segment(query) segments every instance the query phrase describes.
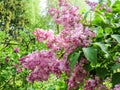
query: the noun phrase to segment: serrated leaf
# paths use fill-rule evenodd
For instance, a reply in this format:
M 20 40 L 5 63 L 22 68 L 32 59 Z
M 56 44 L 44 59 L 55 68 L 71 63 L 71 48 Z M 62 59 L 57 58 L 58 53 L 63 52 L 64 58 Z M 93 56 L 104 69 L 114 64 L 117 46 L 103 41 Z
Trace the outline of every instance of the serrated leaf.
M 116 73 L 115 72 L 112 76 L 112 85 L 114 88 L 115 85 L 120 83 L 120 72 Z
M 116 39 L 119 44 L 120 42 L 120 35 L 116 34 L 110 36 L 115 39 Z
M 109 52 L 108 54 L 107 49 L 104 43 L 98 42 L 97 42 L 93 44 L 99 46 L 104 53 L 106 53 L 106 55 L 104 56 L 108 57 L 109 56 Z
M 81 54 L 80 50 L 77 54 L 77 52 L 74 53 L 70 59 L 70 65 L 71 71 L 73 69 L 80 56 L 80 52 Z
M 96 49 L 93 47 L 86 47 L 88 48 L 83 48 L 83 50 L 84 54 L 88 61 L 90 61 L 95 67 L 97 63 L 97 49 Z

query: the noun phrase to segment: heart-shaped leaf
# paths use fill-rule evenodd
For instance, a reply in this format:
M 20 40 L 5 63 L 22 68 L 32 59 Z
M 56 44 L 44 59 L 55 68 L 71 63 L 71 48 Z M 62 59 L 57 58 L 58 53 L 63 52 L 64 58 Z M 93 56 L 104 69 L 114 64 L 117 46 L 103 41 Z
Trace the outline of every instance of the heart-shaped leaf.
M 86 47 L 88 48 L 83 48 L 83 50 L 84 54 L 88 61 L 90 61 L 95 67 L 97 63 L 97 49 L 96 49 L 93 47 Z

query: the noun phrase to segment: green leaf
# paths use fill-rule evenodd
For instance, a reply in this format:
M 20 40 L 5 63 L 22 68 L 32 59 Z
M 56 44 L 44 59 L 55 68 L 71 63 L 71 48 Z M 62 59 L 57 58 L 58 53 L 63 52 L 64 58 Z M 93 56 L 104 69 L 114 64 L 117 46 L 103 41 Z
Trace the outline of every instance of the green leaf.
M 99 15 L 103 22 L 106 23 L 106 19 L 103 15 Z
M 96 74 L 102 79 L 105 79 L 106 75 L 107 75 L 108 71 L 106 68 L 102 68 L 98 67 L 96 70 Z
M 109 54 L 106 47 L 104 43 L 98 42 L 96 42 L 93 44 L 99 46 L 104 53 L 106 53 L 106 55 L 104 56 L 108 57 L 109 55 Z
M 103 28 L 101 27 L 98 28 L 97 37 L 103 37 Z
M 97 63 L 97 49 L 96 49 L 93 47 L 86 47 L 88 48 L 83 48 L 83 50 L 84 54 L 88 61 L 89 60 L 95 67 Z
M 115 70 L 120 69 L 120 64 L 114 64 L 116 65 L 112 66 L 112 70 Z
M 116 39 L 119 44 L 120 42 L 120 35 L 116 34 L 110 36 L 115 39 Z
M 115 72 L 112 76 L 112 85 L 114 88 L 115 85 L 120 83 L 120 72 L 116 73 Z
M 84 64 L 84 67 L 87 72 L 90 72 L 92 69 L 91 65 L 89 64 Z
M 101 24 L 102 20 L 101 19 L 97 14 L 94 19 L 91 23 L 95 25 L 97 25 Z M 98 21 L 99 21 L 99 22 L 98 23 Z
M 91 11 L 88 11 L 84 13 L 84 18 L 86 19 L 88 15 L 90 12 Z
M 113 32 L 112 28 L 107 27 L 106 29 L 105 27 L 105 33 L 108 34 L 112 34 Z
M 81 54 L 80 50 L 77 54 L 77 52 L 73 53 L 72 57 L 70 59 L 70 65 L 71 71 L 73 69 L 80 56 L 80 52 Z
M 99 27 L 91 29 L 94 30 L 92 31 L 96 33 L 96 35 L 98 38 L 103 37 L 104 34 L 103 29 L 102 27 Z

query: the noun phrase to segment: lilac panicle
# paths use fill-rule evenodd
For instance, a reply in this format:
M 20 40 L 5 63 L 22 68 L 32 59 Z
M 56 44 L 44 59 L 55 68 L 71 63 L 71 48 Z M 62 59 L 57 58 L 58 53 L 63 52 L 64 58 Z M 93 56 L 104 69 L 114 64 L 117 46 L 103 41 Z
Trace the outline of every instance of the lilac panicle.
M 68 59 L 67 59 L 69 54 L 73 52 L 77 47 L 85 47 L 89 46 L 92 42 L 92 38 L 96 37 L 95 36 L 95 33 L 91 31 L 90 30 L 88 27 L 84 27 L 82 23 L 80 23 L 81 18 L 82 18 L 80 14 L 79 13 L 79 8 L 71 5 L 67 3 L 66 4 L 67 0 L 59 0 L 59 3 L 60 9 L 55 9 L 53 8 L 49 9 L 50 16 L 52 16 L 57 25 L 62 25 L 64 29 L 60 31 L 60 33 L 55 35 L 53 31 L 51 30 L 45 30 L 37 28 L 35 32 L 32 33 L 36 36 L 36 40 L 40 42 L 44 42 L 47 45 L 48 49 L 49 50 L 36 51 L 23 57 L 19 59 L 20 65 L 24 66 L 23 67 L 28 69 L 32 71 L 31 72 L 28 77 L 27 75 L 27 80 L 31 82 L 38 81 L 44 81 L 48 80 L 50 74 L 53 73 L 57 76 L 60 77 L 62 73 L 64 71 L 69 78 L 68 83 L 68 90 L 76 89 L 83 80 L 86 75 L 86 72 L 84 68 L 83 69 L 83 64 L 87 63 L 86 62 L 86 59 L 82 58 L 81 59 L 79 63 L 78 61 L 73 70 L 73 72 L 70 72 L 70 63 Z M 57 57 L 56 52 L 61 50 L 64 50 L 63 56 L 60 58 Z

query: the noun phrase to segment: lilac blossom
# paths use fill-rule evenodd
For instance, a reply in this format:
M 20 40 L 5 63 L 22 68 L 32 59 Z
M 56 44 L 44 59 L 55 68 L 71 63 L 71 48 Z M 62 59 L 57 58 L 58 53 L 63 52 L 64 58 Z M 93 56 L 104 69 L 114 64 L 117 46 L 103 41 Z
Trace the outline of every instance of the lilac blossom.
M 19 52 L 19 49 L 18 48 L 14 48 L 14 52 L 17 53 Z
M 112 12 L 112 11 L 111 7 L 108 6 L 104 4 L 100 6 L 99 9 L 101 10 L 105 10 L 107 12 Z
M 113 90 L 120 90 L 120 84 L 118 84 L 116 85 L 115 86 Z
M 82 17 L 80 16 L 78 9 L 80 8 L 71 5 L 67 3 L 66 5 L 67 0 L 59 0 L 59 3 L 60 9 L 49 9 L 50 16 L 52 16 L 54 20 L 58 25 L 62 25 L 63 26 L 63 30 L 60 31 L 60 33 L 55 35 L 53 31 L 51 30 L 45 30 L 37 28 L 35 32 L 32 33 L 36 36 L 36 40 L 40 42 L 44 42 L 47 45 L 48 49 L 49 50 L 36 51 L 23 57 L 19 59 L 20 65 L 29 70 L 31 70 L 31 72 L 28 77 L 27 75 L 27 80 L 33 83 L 35 81 L 44 81 L 48 80 L 50 74 L 53 73 L 58 77 L 60 77 L 63 71 L 64 71 L 69 78 L 67 84 L 68 82 L 68 90 L 70 90 L 78 88 L 79 84 L 82 82 L 86 75 L 87 74 L 84 68 L 83 69 L 83 64 L 84 64 L 88 61 L 84 58 L 81 58 L 80 62 L 77 62 L 72 72 L 70 72 L 70 63 L 68 59 L 68 55 L 74 51 L 77 47 L 85 47 L 89 46 L 92 42 L 92 38 L 96 37 L 95 36 L 95 33 L 91 31 L 88 27 L 84 27 L 80 21 Z M 63 55 L 61 58 L 57 57 L 56 52 L 61 50 L 64 50 Z
M 19 73 L 22 71 L 22 68 L 17 68 L 16 72 Z
M 83 64 L 87 63 L 87 60 L 83 58 L 80 60 L 80 63 L 77 63 L 74 68 L 72 73 L 68 82 L 68 90 L 76 90 L 79 86 L 80 83 L 82 83 L 87 74 L 84 68 L 83 69 Z
M 88 0 L 85 0 L 86 3 L 90 6 L 92 11 L 94 11 L 96 7 L 98 4 L 97 2 L 92 2 Z
M 9 59 L 9 56 L 6 56 L 5 58 L 5 62 L 8 63 Z

